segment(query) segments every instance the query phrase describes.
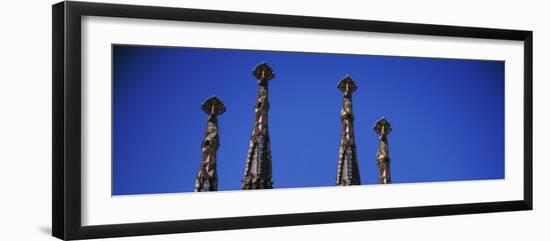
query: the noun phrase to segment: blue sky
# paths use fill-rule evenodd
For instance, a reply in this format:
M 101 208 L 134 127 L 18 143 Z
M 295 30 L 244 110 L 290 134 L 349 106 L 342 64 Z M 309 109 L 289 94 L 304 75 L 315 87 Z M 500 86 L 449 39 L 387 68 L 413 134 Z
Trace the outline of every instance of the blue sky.
M 275 70 L 276 76 L 270 83 L 270 110 L 269 123 L 273 164 L 274 188 L 330 186 L 335 184 L 338 150 L 341 128 L 339 113 L 342 102 L 342 94 L 336 87 L 337 82 L 348 73 L 359 87 L 353 96 L 358 160 L 362 184 L 375 184 L 377 180 L 376 154 L 378 139 L 372 128 L 376 120 L 383 116 L 392 123 L 393 130 L 389 137 L 392 179 L 393 183 L 403 183 L 493 179 L 504 179 L 504 62 L 489 61 L 331 54 L 193 48 L 113 45 L 113 195 L 186 192 L 192 191 L 200 160 L 200 146 L 204 133 L 207 116 L 200 108 L 201 102 L 209 96 L 216 95 L 224 101 L 227 111 L 219 117 L 220 139 L 221 146 L 218 151 L 219 190 L 236 190 L 240 188 L 254 116 L 253 109 L 258 84 L 250 72 L 258 63 L 265 61 Z

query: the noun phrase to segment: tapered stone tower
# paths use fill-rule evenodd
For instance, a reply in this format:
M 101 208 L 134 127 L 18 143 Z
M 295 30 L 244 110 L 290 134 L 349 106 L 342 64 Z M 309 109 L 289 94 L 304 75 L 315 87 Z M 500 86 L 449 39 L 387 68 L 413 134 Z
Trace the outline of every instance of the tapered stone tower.
M 252 74 L 258 81 L 258 92 L 256 102 L 254 109 L 255 113 L 254 125 L 249 143 L 249 147 L 248 152 L 243 179 L 241 185 L 241 189 L 245 190 L 250 189 L 272 189 L 272 163 L 270 145 L 270 139 L 268 129 L 268 111 L 270 106 L 268 96 L 268 82 L 275 77 L 275 74 L 267 63 L 262 62 L 253 70 Z
M 349 75 L 346 75 L 337 85 L 338 89 L 343 92 L 343 106 L 340 115 L 342 126 L 342 130 L 337 171 L 336 185 L 342 186 L 355 185 L 359 185 L 361 184 L 358 164 L 354 134 L 354 117 L 352 109 L 352 93 L 358 88 Z
M 389 149 L 387 136 L 392 130 L 390 123 L 383 117 L 377 121 L 373 128 L 373 129 L 379 136 L 380 141 L 376 157 L 377 163 L 379 169 L 379 173 L 378 184 L 391 184 L 390 165 Z
M 224 113 L 226 109 L 222 101 L 215 96 L 209 98 L 202 103 L 202 110 L 208 114 L 208 121 L 203 141 L 201 145 L 202 156 L 199 171 L 196 178 L 195 187 L 195 192 L 213 191 L 217 191 L 218 186 L 217 171 L 217 151 L 219 147 L 218 126 L 218 116 Z

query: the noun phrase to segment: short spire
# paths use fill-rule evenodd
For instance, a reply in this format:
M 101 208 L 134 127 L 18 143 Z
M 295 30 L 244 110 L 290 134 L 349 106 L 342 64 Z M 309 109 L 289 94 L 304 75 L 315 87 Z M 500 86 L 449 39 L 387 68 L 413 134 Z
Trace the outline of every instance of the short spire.
M 389 147 L 387 135 L 392 131 L 391 125 L 388 120 L 382 117 L 374 125 L 373 129 L 379 136 L 379 145 L 376 156 L 377 165 L 379 170 L 378 183 L 381 184 L 392 184 L 390 169 L 390 165 L 391 159 L 389 155 Z
M 272 175 L 272 164 L 270 142 L 270 138 L 268 130 L 268 113 L 270 105 L 268 95 L 268 87 L 267 82 L 275 77 L 273 70 L 265 61 L 256 66 L 252 73 L 258 81 L 258 91 L 254 110 L 255 114 L 253 129 L 249 142 L 249 147 L 245 165 L 244 176 L 241 183 L 241 188 L 245 190 L 252 189 L 269 189 L 273 188 Z
M 336 184 L 340 186 L 357 185 L 361 185 L 356 149 L 354 127 L 354 121 L 351 95 L 357 88 L 354 82 L 348 74 L 342 79 L 337 83 L 337 88 L 341 90 L 344 95 L 340 117 L 342 125 L 342 129 L 339 152 L 338 158 Z
M 199 170 L 195 182 L 195 192 L 218 191 L 217 164 L 217 151 L 219 147 L 218 120 L 217 116 L 227 111 L 222 101 L 217 96 L 211 96 L 202 103 L 201 108 L 208 116 L 207 124 L 203 140 L 201 146 L 201 160 Z

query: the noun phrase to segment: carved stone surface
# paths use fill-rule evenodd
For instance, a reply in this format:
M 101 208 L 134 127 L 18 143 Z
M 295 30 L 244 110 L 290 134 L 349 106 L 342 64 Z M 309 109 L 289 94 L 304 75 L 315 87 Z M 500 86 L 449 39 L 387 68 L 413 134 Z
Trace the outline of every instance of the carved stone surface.
M 377 163 L 379 169 L 379 173 L 378 184 L 391 184 L 390 165 L 389 148 L 387 136 L 392 130 L 390 123 L 383 117 L 377 121 L 373 128 L 374 131 L 380 136 L 380 140 L 378 149 L 376 157 Z
M 347 75 L 338 83 L 337 88 L 343 92 L 343 106 L 340 115 L 342 126 L 342 131 L 337 170 L 337 174 L 336 185 L 342 186 L 355 185 L 361 185 L 356 149 L 356 146 L 354 136 L 354 117 L 352 109 L 352 94 L 357 88 L 353 80 Z
M 208 121 L 201 148 L 202 153 L 199 171 L 196 178 L 195 187 L 195 192 L 213 191 L 217 191 L 218 185 L 216 162 L 217 162 L 216 154 L 219 147 L 218 126 L 218 116 L 224 113 L 226 109 L 222 101 L 215 96 L 209 98 L 202 103 L 202 110 L 208 114 Z
M 254 69 L 252 73 L 258 81 L 258 92 L 254 110 L 255 114 L 254 126 L 249 143 L 249 147 L 248 152 L 243 179 L 241 185 L 241 189 L 245 190 L 250 189 L 269 189 L 273 188 L 272 175 L 272 164 L 270 144 L 270 139 L 268 129 L 268 112 L 269 108 L 268 89 L 268 81 L 274 78 L 275 74 L 271 68 L 264 61 Z

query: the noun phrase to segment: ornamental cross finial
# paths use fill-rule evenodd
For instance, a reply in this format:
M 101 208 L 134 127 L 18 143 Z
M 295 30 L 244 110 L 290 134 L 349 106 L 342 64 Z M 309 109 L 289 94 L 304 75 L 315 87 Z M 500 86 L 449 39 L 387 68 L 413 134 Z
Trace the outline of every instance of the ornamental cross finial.
M 389 122 L 385 117 L 381 117 L 376 123 L 373 128 L 373 129 L 377 134 L 382 135 L 388 135 L 392 130 L 391 124 Z
M 219 115 L 223 114 L 226 110 L 226 109 L 222 101 L 216 96 L 212 96 L 207 99 L 202 103 L 201 107 L 204 112 L 210 115 Z
M 341 79 L 337 85 L 337 88 L 341 90 L 344 94 L 345 96 L 349 96 L 354 92 L 356 91 L 357 87 L 355 83 L 352 78 L 348 75 L 347 75 L 342 79 Z
M 275 77 L 275 74 L 270 66 L 264 61 L 256 66 L 254 70 L 252 72 L 255 78 L 259 80 L 258 81 L 260 84 L 267 83 L 267 82 Z

